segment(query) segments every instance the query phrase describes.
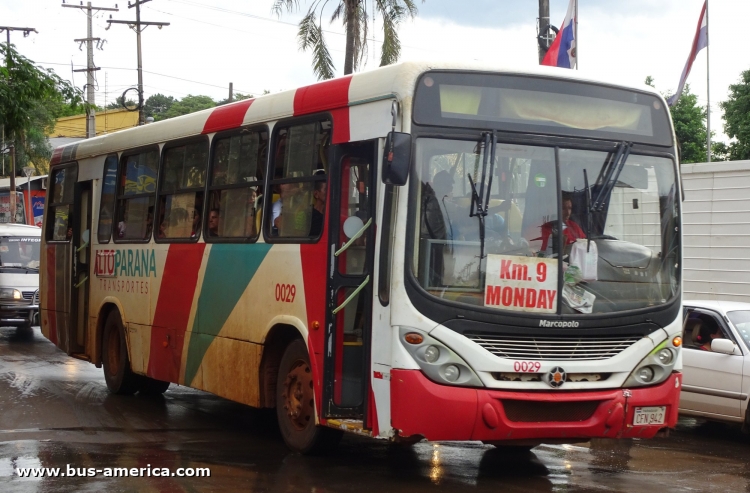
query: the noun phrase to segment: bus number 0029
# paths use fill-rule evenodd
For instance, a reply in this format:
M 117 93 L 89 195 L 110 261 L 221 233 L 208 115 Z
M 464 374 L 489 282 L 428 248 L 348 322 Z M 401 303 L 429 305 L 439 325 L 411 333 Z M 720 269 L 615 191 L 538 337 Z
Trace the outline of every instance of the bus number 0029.
M 535 373 L 540 371 L 541 367 L 541 363 L 532 361 L 514 361 L 514 371 L 519 372 L 526 372 Z
M 296 286 L 287 284 L 276 284 L 275 291 L 275 295 L 276 301 L 292 303 L 294 301 L 296 294 Z

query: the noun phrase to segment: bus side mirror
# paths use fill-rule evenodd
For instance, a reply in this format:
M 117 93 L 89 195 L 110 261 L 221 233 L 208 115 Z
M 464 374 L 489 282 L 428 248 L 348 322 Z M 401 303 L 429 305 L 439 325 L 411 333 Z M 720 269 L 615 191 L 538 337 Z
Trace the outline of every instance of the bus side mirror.
M 382 175 L 382 181 L 386 184 L 398 186 L 402 186 L 406 184 L 408 176 L 411 158 L 411 134 L 393 131 L 388 134 L 386 139 L 383 158 Z

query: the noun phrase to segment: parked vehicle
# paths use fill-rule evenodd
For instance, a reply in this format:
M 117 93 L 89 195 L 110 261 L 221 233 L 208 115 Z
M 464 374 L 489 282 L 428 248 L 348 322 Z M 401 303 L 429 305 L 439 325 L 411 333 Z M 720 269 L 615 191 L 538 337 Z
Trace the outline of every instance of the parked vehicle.
M 39 268 L 40 260 L 41 228 L 34 226 L 19 224 L 0 224 L 0 326 L 13 326 L 26 327 L 38 324 L 39 298 Z
M 744 423 L 746 430 L 750 430 L 750 415 L 748 411 L 748 397 L 750 393 L 750 303 L 719 301 L 685 301 L 685 322 L 683 348 L 683 382 L 679 409 L 682 414 L 701 417 L 713 420 Z

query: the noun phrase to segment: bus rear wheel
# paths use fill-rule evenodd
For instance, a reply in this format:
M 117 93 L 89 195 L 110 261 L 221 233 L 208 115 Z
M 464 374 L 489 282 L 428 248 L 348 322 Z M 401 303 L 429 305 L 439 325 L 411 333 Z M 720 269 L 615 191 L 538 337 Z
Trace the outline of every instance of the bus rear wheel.
M 131 371 L 124 331 L 120 315 L 117 310 L 113 310 L 108 315 L 104 326 L 102 355 L 104 375 L 107 386 L 111 393 L 122 395 L 133 395 L 138 389 L 138 377 Z
M 315 422 L 314 392 L 312 376 L 307 348 L 303 340 L 298 339 L 289 344 L 285 351 L 280 363 L 276 392 L 276 411 L 280 430 L 287 446 L 293 450 L 305 454 L 323 453 L 331 450 L 336 447 L 342 436 L 343 431 L 317 426 Z

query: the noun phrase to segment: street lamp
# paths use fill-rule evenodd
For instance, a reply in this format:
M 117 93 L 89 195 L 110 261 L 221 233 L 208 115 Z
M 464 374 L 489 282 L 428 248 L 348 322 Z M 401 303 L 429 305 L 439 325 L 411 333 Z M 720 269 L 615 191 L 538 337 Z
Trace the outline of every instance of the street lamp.
M 27 224 L 28 222 L 28 212 L 32 209 L 31 205 L 30 182 L 30 177 L 33 175 L 35 168 L 30 166 L 27 166 L 22 168 L 24 174 L 27 178 L 28 201 L 29 206 L 26 210 L 27 214 Z

